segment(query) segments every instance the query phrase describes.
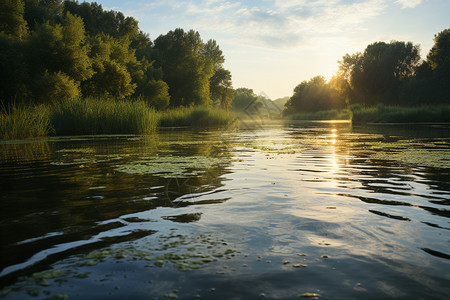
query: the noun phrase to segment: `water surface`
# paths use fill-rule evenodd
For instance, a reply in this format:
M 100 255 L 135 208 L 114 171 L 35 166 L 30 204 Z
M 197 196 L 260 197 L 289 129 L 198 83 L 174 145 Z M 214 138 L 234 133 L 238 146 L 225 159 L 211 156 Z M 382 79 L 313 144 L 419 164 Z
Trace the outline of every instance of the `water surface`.
M 450 227 L 448 206 L 450 202 L 450 127 L 442 125 L 352 127 L 349 123 L 324 122 L 259 124 L 232 130 L 195 131 L 176 129 L 149 136 L 92 136 L 51 138 L 47 140 L 0 141 L 0 171 L 1 295 L 6 299 L 64 298 L 77 299 L 153 299 L 175 298 L 254 299 L 292 299 L 315 294 L 321 299 L 445 299 L 450 293 Z

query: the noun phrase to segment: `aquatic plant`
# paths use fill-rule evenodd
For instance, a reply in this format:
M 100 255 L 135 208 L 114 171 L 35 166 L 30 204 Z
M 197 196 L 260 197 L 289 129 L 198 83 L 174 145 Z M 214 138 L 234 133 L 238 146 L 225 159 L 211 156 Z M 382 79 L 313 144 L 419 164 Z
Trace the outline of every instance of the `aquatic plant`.
M 36 137 L 46 136 L 52 129 L 49 116 L 50 111 L 48 106 L 38 105 L 12 104 L 8 109 L 4 107 L 0 112 L 0 138 L 5 139 L 12 139 Z
M 35 106 L 22 104 L 18 105 L 11 105 L 9 109 L 3 109 L 0 113 L 0 139 L 12 139 L 45 136 L 49 134 L 64 135 L 122 134 L 151 134 L 159 127 L 206 127 L 227 125 L 237 118 L 234 113 L 208 107 L 193 107 L 187 108 L 183 107 L 157 112 L 143 100 L 137 99 L 129 99 L 125 100 L 109 98 L 81 98 L 77 99 L 66 99 L 58 101 L 52 104 Z
M 361 105 L 355 105 L 350 107 L 353 115 L 352 122 L 353 124 L 376 123 L 387 123 L 436 122 L 450 122 L 450 105 L 421 106 L 413 107 L 390 106 L 386 105 L 380 104 L 379 105 L 370 107 L 365 107 Z
M 178 127 L 191 126 L 198 127 L 219 126 L 228 124 L 235 119 L 235 115 L 231 112 L 225 111 L 226 110 L 215 109 L 203 106 L 197 107 L 182 107 L 165 111 L 160 113 L 159 125 L 162 127 Z
M 152 132 L 156 129 L 158 122 L 158 114 L 142 100 L 117 100 L 109 98 L 84 98 L 82 99 L 70 99 L 59 101 L 52 107 L 51 120 L 57 135 L 92 134 L 123 134 L 127 133 L 138 134 L 147 134 Z
M 205 172 L 205 169 L 211 168 L 218 165 L 223 165 L 227 163 L 227 158 L 198 156 L 169 156 L 165 157 L 156 157 L 135 161 L 116 168 L 116 171 L 131 174 L 157 174 L 161 177 L 171 178 L 176 177 L 182 177 L 195 176 Z

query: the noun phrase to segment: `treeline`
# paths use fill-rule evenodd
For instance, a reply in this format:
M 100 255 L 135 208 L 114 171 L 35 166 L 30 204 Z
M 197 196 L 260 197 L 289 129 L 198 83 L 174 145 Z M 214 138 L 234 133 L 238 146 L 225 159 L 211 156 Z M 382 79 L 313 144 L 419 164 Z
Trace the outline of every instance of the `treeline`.
M 177 29 L 157 38 L 152 42 L 149 35 L 139 30 L 138 21 L 131 17 L 126 17 L 120 12 L 104 10 L 100 4 L 94 3 L 54 0 L 1 0 L 0 6 L 0 100 L 5 107 L 12 102 L 47 103 L 60 99 L 94 97 L 101 98 L 108 97 L 119 99 L 132 97 L 139 98 L 155 109 L 170 107 L 201 105 L 210 106 L 214 103 L 223 108 L 229 108 L 233 97 L 233 92 L 230 72 L 223 67 L 225 59 L 221 50 L 214 39 L 203 43 L 198 31 Z
M 414 45 L 410 42 L 393 41 L 389 43 L 381 42 L 376 42 L 367 46 L 363 53 L 347 54 L 338 62 L 339 66 L 338 73 L 327 82 L 323 76 L 318 76 L 299 84 L 285 106 L 284 115 L 312 113 L 329 110 L 340 110 L 349 106 L 368 107 L 378 105 L 409 106 L 450 104 L 450 29 L 446 29 L 434 36 L 434 45 L 428 54 L 425 60 L 421 59 L 419 45 Z

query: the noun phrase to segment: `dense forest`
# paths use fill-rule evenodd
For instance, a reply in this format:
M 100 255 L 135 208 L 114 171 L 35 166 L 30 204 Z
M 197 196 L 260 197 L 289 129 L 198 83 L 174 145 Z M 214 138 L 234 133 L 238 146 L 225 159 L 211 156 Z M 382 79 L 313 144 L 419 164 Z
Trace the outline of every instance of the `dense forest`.
M 434 36 L 434 45 L 424 61 L 420 58 L 420 47 L 409 42 L 393 41 L 389 43 L 381 42 L 376 42 L 367 46 L 363 53 L 347 54 L 338 62 L 339 68 L 335 76 L 327 82 L 323 76 L 316 76 L 308 81 L 304 81 L 295 88 L 293 94 L 285 105 L 284 116 L 299 113 L 313 113 L 328 110 L 338 110 L 357 105 L 368 107 L 379 105 L 413 106 L 450 104 L 450 29 L 446 29 Z
M 55 99 L 96 97 L 97 98 L 109 97 L 119 99 L 132 97 L 142 99 L 155 109 L 170 107 L 201 105 L 210 106 L 214 103 L 218 106 L 227 109 L 231 104 L 233 93 L 230 72 L 222 67 L 225 60 L 221 50 L 214 40 L 203 42 L 198 32 L 191 30 L 176 29 L 158 37 L 152 42 L 149 35 L 139 29 L 137 20 L 131 17 L 126 17 L 120 12 L 104 10 L 100 4 L 94 3 L 54 0 L 1 0 L 0 8 L 0 98 L 4 107 L 12 102 L 49 103 Z

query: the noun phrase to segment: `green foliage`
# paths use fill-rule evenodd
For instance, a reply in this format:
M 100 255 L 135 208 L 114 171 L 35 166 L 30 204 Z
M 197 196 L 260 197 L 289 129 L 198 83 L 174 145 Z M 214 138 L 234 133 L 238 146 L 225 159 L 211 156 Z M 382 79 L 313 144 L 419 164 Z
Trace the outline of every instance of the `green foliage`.
M 4 107 L 0 113 L 0 138 L 5 139 L 14 139 L 36 137 L 46 136 L 52 129 L 50 122 L 50 111 L 48 107 L 43 105 L 33 106 L 21 104 L 11 104 L 8 109 Z
M 67 13 L 64 20 L 63 24 L 51 25 L 48 21 L 43 24 L 37 26 L 36 31 L 33 32 L 28 42 L 29 59 L 29 63 L 32 67 L 32 71 L 38 74 L 46 70 L 50 72 L 63 72 L 79 83 L 90 78 L 94 74 L 91 61 L 88 55 L 89 49 L 85 41 L 86 38 L 82 19 Z
M 80 95 L 79 83 L 71 78 L 66 74 L 60 71 L 56 73 L 51 73 L 46 70 L 41 77 L 36 80 L 36 84 L 39 89 L 36 93 L 36 98 L 42 103 L 49 102 L 53 102 L 59 99 L 65 99 L 78 98 Z
M 326 82 L 324 76 L 316 76 L 308 81 L 304 81 L 295 88 L 293 96 L 286 102 L 284 114 L 287 115 L 295 113 L 311 113 L 333 109 L 341 109 L 346 106 L 345 99 L 341 95 L 338 90 L 335 90 L 330 84 Z
M 60 101 L 53 106 L 51 116 L 51 121 L 57 135 L 90 134 L 116 134 L 120 133 L 147 134 L 152 132 L 156 129 L 158 122 L 158 117 L 154 110 L 149 107 L 143 100 L 117 100 L 105 98 L 86 98 L 82 99 L 68 99 Z
M 151 80 L 146 84 L 141 86 L 139 94 L 144 95 L 140 97 L 143 99 L 153 108 L 157 110 L 161 110 L 165 109 L 169 106 L 170 100 L 169 89 L 168 84 L 161 80 Z
M 42 24 L 47 21 L 54 23 L 56 19 L 51 11 L 48 6 L 47 8 L 42 1 L 38 0 L 24 0 L 25 5 L 24 14 L 24 18 L 27 23 L 28 27 L 30 31 L 34 31 L 37 25 Z
M 252 89 L 244 88 L 239 88 L 234 91 L 234 93 L 232 103 L 232 107 L 234 110 L 245 111 L 249 113 L 250 113 L 254 110 L 259 110 L 259 109 L 262 105 L 258 100 L 258 98 Z
M 393 106 L 387 106 L 379 103 L 377 106 L 367 107 L 360 105 L 351 106 L 353 116 L 352 121 L 353 124 L 371 123 L 398 123 L 421 122 L 450 122 L 450 106 L 446 105 L 436 106 L 438 105 L 430 106 L 407 107 Z
M 0 3 L 0 32 L 10 35 L 17 38 L 21 38 L 25 36 L 27 32 L 27 24 L 24 18 L 24 2 L 21 0 L 2 0 Z
M 210 79 L 210 97 L 213 102 L 218 106 L 222 108 L 228 110 L 231 105 L 232 98 L 234 92 L 232 86 L 232 77 L 230 71 L 223 68 L 223 64 L 225 60 L 223 53 L 220 49 L 215 40 L 209 40 L 205 45 L 204 50 L 204 54 L 208 62 L 213 65 L 213 75 Z
M 228 110 L 231 105 L 233 98 L 234 91 L 232 87 L 231 75 L 230 71 L 229 71 L 221 67 L 216 70 L 214 74 L 210 80 L 210 95 L 213 102 L 218 104 L 222 109 Z
M 27 84 L 29 81 L 28 69 L 24 58 L 25 56 L 23 44 L 23 41 L 19 40 L 7 35 L 0 33 L 0 104 L 7 106 L 14 99 L 22 99 L 26 98 L 31 94 Z
M 131 17 L 125 17 L 122 12 L 112 11 L 114 10 L 107 11 L 103 9 L 102 5 L 98 4 L 95 2 L 92 3 L 84 2 L 80 4 L 76 1 L 65 0 L 64 3 L 64 11 L 81 17 L 84 21 L 86 30 L 91 36 L 95 36 L 99 34 L 105 34 L 117 39 L 124 40 L 126 39 L 131 40 L 137 36 L 139 31 L 137 20 Z
M 175 106 L 212 105 L 212 99 L 224 108 L 228 108 L 232 93 L 230 71 L 223 69 L 224 58 L 222 51 L 213 39 L 204 44 L 198 32 L 178 29 L 158 38 L 154 46 L 148 35 L 139 30 L 138 21 L 119 12 L 104 10 L 100 4 L 65 0 L 5 0 L 0 5 L 0 78 L 0 99 L 5 106 L 13 99 L 31 102 L 53 101 L 54 98 L 103 97 L 125 98 L 130 96 L 139 97 L 156 109 L 164 109 L 169 105 Z M 27 22 L 30 30 L 27 35 Z
M 94 75 L 89 79 L 82 83 L 83 96 L 107 97 L 111 96 L 119 98 L 123 98 L 133 94 L 136 86 L 132 81 L 131 75 L 127 68 L 127 64 L 136 62 L 133 51 L 129 49 L 129 43 L 121 43 L 109 36 L 103 34 L 89 39 L 91 47 L 91 55 L 93 59 L 93 65 Z
M 158 52 L 159 59 L 155 60 L 162 69 L 163 73 L 163 79 L 169 86 L 169 91 L 171 98 L 171 106 L 174 106 L 211 105 L 210 94 L 210 79 L 214 73 L 214 67 L 212 61 L 205 53 L 205 45 L 201 39 L 198 32 L 191 30 L 187 32 L 179 28 L 164 35 L 159 36 L 154 43 L 154 47 Z
M 179 127 L 192 126 L 196 127 L 219 126 L 226 125 L 233 121 L 235 117 L 232 113 L 222 110 L 218 110 L 207 107 L 197 106 L 199 107 L 189 107 L 191 108 L 182 107 L 171 109 L 161 113 L 160 119 L 160 123 L 159 123 L 161 127 Z
M 447 29 L 435 35 L 434 39 L 435 43 L 427 56 L 427 60 L 422 63 L 417 70 L 416 76 L 407 81 L 402 87 L 400 91 L 400 99 L 402 105 L 437 104 L 450 104 L 450 29 Z
M 396 41 L 390 43 L 378 42 L 368 45 L 363 54 L 359 53 L 352 55 L 345 55 L 339 63 L 339 69 L 341 74 L 348 82 L 352 90 L 351 97 L 351 103 L 361 103 L 367 105 L 373 105 L 377 103 L 398 103 L 398 92 L 402 82 L 413 76 L 419 64 L 419 46 L 408 43 Z
M 442 31 L 435 35 L 434 40 L 435 44 L 434 45 L 427 56 L 427 60 L 429 64 L 433 70 L 444 64 L 448 63 L 450 60 L 450 28 Z

